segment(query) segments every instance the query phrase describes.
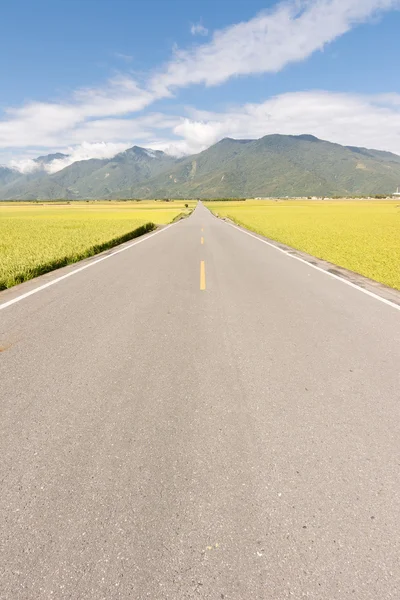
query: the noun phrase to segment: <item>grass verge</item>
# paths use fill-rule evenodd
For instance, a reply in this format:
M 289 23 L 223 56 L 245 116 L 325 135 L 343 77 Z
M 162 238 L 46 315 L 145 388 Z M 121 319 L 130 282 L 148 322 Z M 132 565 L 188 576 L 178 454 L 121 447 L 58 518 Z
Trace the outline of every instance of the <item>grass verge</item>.
M 193 211 L 193 209 L 189 209 L 188 211 L 180 213 L 173 218 L 172 223 L 174 223 L 181 220 L 186 218 L 190 216 Z
M 26 270 L 15 274 L 10 278 L 6 278 L 0 279 L 0 291 L 4 290 L 54 270 L 93 256 L 97 254 L 150 232 L 157 228 L 154 223 L 150 222 L 131 231 L 99 244 L 94 245 L 82 252 L 62 257 L 27 268 Z

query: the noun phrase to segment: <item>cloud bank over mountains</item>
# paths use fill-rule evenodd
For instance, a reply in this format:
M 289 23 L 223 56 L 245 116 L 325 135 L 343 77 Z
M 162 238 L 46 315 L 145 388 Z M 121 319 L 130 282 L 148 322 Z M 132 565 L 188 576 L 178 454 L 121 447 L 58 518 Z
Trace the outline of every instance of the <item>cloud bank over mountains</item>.
M 199 151 L 223 137 L 258 137 L 270 133 L 308 133 L 340 143 L 376 147 L 400 153 L 400 95 L 393 94 L 364 96 L 318 90 L 281 94 L 259 103 L 227 108 L 226 112 L 207 112 L 191 106 L 175 114 L 151 111 L 152 104 L 166 99 L 179 98 L 179 90 L 194 85 L 221 86 L 231 78 L 278 72 L 288 65 L 304 60 L 359 24 L 388 10 L 400 8 L 400 0 L 294 0 L 278 3 L 272 10 L 261 13 L 250 20 L 214 32 L 209 40 L 186 49 L 175 49 L 171 60 L 137 82 L 130 73 L 117 75 L 100 87 L 79 89 L 56 102 L 31 102 L 19 107 L 8 107 L 0 117 L 0 144 L 4 156 L 14 156 L 10 165 L 26 173 L 38 167 L 31 158 L 39 153 L 60 151 L 70 155 L 44 167 L 51 173 L 77 160 L 112 156 L 135 143 L 177 155 Z M 198 36 L 207 32 L 202 24 L 192 26 L 192 34 Z

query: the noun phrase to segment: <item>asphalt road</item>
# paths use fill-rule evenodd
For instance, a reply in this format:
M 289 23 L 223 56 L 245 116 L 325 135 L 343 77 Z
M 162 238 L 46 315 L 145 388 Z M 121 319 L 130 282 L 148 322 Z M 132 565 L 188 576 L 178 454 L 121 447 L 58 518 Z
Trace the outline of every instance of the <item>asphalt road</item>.
M 0 310 L 0 466 L 0 600 L 72 599 L 240 599 L 387 600 L 400 598 L 400 379 L 400 312 L 216 219 L 201 205 L 191 217 L 102 260 L 42 290 Z M 58 272 L 0 294 L 0 305 L 61 276 Z M 60 272 L 74 272 L 76 265 Z

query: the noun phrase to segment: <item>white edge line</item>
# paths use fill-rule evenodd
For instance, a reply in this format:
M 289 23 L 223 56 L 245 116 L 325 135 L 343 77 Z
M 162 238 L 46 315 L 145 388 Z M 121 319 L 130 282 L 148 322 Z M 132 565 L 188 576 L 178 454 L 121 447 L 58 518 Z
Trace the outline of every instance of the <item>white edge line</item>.
M 10 300 L 0 305 L 0 311 L 51 286 L 88 268 L 108 259 L 133 247 L 155 236 L 156 235 L 165 231 L 175 223 L 170 223 L 170 224 L 155 232 L 111 253 L 105 256 L 103 256 L 86 264 L 44 284 Z
M 367 295 L 380 301 L 381 302 L 394 308 L 400 311 L 400 305 L 399 305 L 353 283 L 328 271 L 310 263 L 306 260 L 294 255 L 272 243 L 257 236 L 233 224 L 223 221 L 235 229 L 269 246 L 291 258 L 299 261 L 305 264 L 309 267 L 321 272 Z

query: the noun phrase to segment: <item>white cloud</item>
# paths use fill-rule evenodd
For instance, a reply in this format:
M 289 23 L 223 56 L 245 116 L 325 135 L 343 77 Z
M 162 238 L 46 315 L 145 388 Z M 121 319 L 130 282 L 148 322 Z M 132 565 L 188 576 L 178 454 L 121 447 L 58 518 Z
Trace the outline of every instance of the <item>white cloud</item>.
M 208 34 L 208 29 L 204 27 L 201 23 L 197 23 L 199 24 L 192 24 L 191 28 L 190 30 L 192 35 L 196 35 L 207 36 Z
M 174 133 L 181 138 L 180 146 L 186 146 L 187 152 L 198 152 L 224 137 L 247 138 L 259 138 L 265 135 L 276 133 L 297 135 L 307 133 L 326 140 L 347 145 L 354 145 L 391 151 L 400 155 L 400 95 L 392 94 L 388 95 L 366 96 L 320 91 L 281 94 L 260 104 L 249 104 L 221 113 L 192 110 L 189 118 L 183 118 L 179 124 L 174 127 Z
M 14 159 L 10 160 L 9 164 L 8 166 L 12 169 L 16 170 L 23 174 L 29 174 L 42 169 L 42 166 L 32 159 L 28 158 L 18 160 Z
M 325 101 L 319 96 L 313 115 L 310 106 L 301 105 L 302 95 L 285 95 L 270 100 L 258 107 L 250 105 L 224 115 L 193 116 L 185 121 L 185 115 L 169 116 L 158 113 L 134 116 L 157 100 L 170 96 L 176 90 L 193 84 L 218 85 L 232 77 L 278 71 L 293 62 L 303 60 L 359 23 L 383 11 L 400 6 L 400 0 L 287 0 L 249 20 L 215 32 L 210 41 L 185 50 L 175 50 L 173 57 L 162 69 L 148 76 L 147 82 L 140 85 L 129 75 L 119 75 L 97 88 L 80 89 L 58 102 L 31 102 L 21 107 L 7 109 L 0 123 L 0 147 L 4 148 L 3 156 L 8 155 L 11 148 L 24 148 L 24 158 L 32 158 L 32 148 L 40 148 L 39 154 L 75 146 L 88 157 L 92 151 L 96 157 L 101 143 L 122 145 L 142 142 L 146 145 L 161 143 L 179 153 L 191 151 L 207 146 L 224 135 L 260 136 L 275 128 L 291 132 L 301 126 L 305 132 L 327 131 L 324 137 L 341 136 L 342 127 L 336 118 L 336 126 L 316 121 L 318 115 L 322 114 Z M 377 130 L 374 146 L 394 148 L 395 133 L 389 131 L 388 121 L 397 118 L 396 98 L 389 94 L 386 99 L 362 100 L 358 98 L 354 101 L 358 107 L 365 102 L 382 125 L 381 133 Z M 367 136 L 373 125 L 362 121 L 361 114 L 351 110 L 350 97 L 341 96 L 347 100 L 338 104 L 347 110 L 347 135 L 357 130 L 359 139 Z M 278 113 L 285 109 L 292 117 L 291 121 L 280 120 Z M 193 25 L 193 32 L 200 33 L 201 25 Z M 330 94 L 330 100 L 338 103 L 339 96 Z M 306 97 L 309 102 L 317 97 L 313 94 Z M 300 102 L 298 112 L 291 104 Z M 263 109 L 271 116 L 263 118 Z M 30 162 L 21 168 L 33 168 Z M 256 119 L 260 119 L 258 132 Z
M 6 109 L 6 119 L 0 122 L 0 147 L 26 147 L 40 145 L 44 147 L 51 147 L 68 143 L 68 139 L 74 139 L 74 132 L 94 118 L 102 118 L 129 114 L 143 109 L 154 100 L 154 96 L 149 92 L 140 88 L 134 80 L 128 77 L 119 76 L 109 81 L 104 88 L 84 89 L 77 90 L 67 102 L 53 103 L 30 103 L 20 108 Z M 102 141 L 98 138 L 90 141 Z
M 165 95 L 175 88 L 202 83 L 209 86 L 220 84 L 234 76 L 280 71 L 288 64 L 306 59 L 310 55 L 349 30 L 358 23 L 366 20 L 380 11 L 400 6 L 400 0 L 292 0 L 279 3 L 273 10 L 262 13 L 249 21 L 237 24 L 215 33 L 211 42 L 186 50 L 177 50 L 174 57 L 163 70 L 155 75 L 151 82 L 151 89 L 158 95 Z
M 154 150 L 160 150 L 164 152 L 169 155 L 176 157 L 183 157 L 193 152 L 190 147 L 189 143 L 184 139 L 161 139 L 148 140 L 147 147 L 148 147 Z
M 114 54 L 115 57 L 128 63 L 129 63 L 133 61 L 133 56 L 127 54 L 116 52 Z
M 65 148 L 65 153 L 69 155 L 64 158 L 55 160 L 44 167 L 47 172 L 54 173 L 77 161 L 85 160 L 95 158 L 102 159 L 111 158 L 120 152 L 127 149 L 130 144 L 124 143 L 107 143 L 103 142 L 99 143 L 91 143 L 85 142 L 77 146 Z
M 32 173 L 41 170 L 50 173 L 54 173 L 68 166 L 74 162 L 94 158 L 110 158 L 114 156 L 118 153 L 128 148 L 130 144 L 124 143 L 92 143 L 84 142 L 76 146 L 64 148 L 62 153 L 68 156 L 51 161 L 50 163 L 46 163 L 28 158 L 18 160 L 14 159 L 9 162 L 10 167 L 24 174 Z
M 271 98 L 260 104 L 247 104 L 229 109 L 225 112 L 214 112 L 190 109 L 185 114 L 173 116 L 156 113 L 132 120 L 120 119 L 108 119 L 92 121 L 87 124 L 88 129 L 82 131 L 90 134 L 90 127 L 97 127 L 103 137 L 107 139 L 117 135 L 121 139 L 116 143 L 109 141 L 94 143 L 82 141 L 77 144 L 61 148 L 62 153 L 70 154 L 68 158 L 55 161 L 44 168 L 50 172 L 55 172 L 73 162 L 90 158 L 109 158 L 135 143 L 156 150 L 161 150 L 176 156 L 200 152 L 224 137 L 245 138 L 259 138 L 265 135 L 277 133 L 290 135 L 311 134 L 323 139 L 346 145 L 353 145 L 391 151 L 400 155 L 400 94 L 391 94 L 371 96 L 354 95 L 315 90 L 308 92 L 287 93 Z M 37 166 L 29 157 L 18 161 L 11 161 L 10 165 L 23 172 L 32 172 Z
M 139 116 L 135 118 L 109 118 L 89 120 L 70 133 L 68 140 L 68 144 L 79 143 L 90 140 L 101 140 L 106 142 L 139 140 L 144 141 L 154 136 L 154 131 L 164 129 L 169 130 L 179 122 L 179 118 L 165 115 L 158 113 L 151 113 L 144 116 Z

